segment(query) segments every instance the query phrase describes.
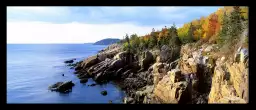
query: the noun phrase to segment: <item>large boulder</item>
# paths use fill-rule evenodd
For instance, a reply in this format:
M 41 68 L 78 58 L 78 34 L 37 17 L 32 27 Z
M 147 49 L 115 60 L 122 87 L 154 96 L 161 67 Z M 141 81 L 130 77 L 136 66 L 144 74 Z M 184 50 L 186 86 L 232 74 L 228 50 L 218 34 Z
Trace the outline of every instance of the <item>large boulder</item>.
M 96 64 L 100 61 L 99 60 L 97 56 L 98 55 L 89 57 L 82 62 L 81 64 L 76 67 L 76 70 L 78 70 L 78 68 L 86 68 Z
M 166 75 L 157 85 L 155 88 L 153 94 L 154 92 L 155 97 L 159 98 L 163 103 L 187 103 L 191 100 L 191 96 L 188 89 L 188 83 L 185 81 L 178 82 L 174 83 L 172 82 L 169 75 Z
M 125 63 L 127 64 L 131 64 L 134 60 L 134 55 L 131 53 L 126 52 L 128 51 L 122 51 L 124 52 L 119 52 L 119 53 L 115 55 L 113 59 L 116 60 L 121 60 Z
M 168 64 L 164 63 L 155 63 L 153 66 L 153 72 L 152 70 L 153 76 L 153 81 L 154 85 L 157 85 L 160 80 L 166 75 L 169 70 L 168 68 L 169 68 Z
M 115 55 L 114 58 L 116 60 L 124 60 L 126 56 L 128 53 L 127 51 L 122 51 L 124 52 L 121 52 Z
M 144 56 L 141 63 L 141 67 L 144 69 L 147 69 L 149 66 L 153 61 L 154 60 L 153 57 L 152 53 L 148 51 L 144 52 L 144 53 L 143 57 Z
M 167 62 L 172 60 L 172 55 L 173 57 L 171 48 L 166 45 L 163 45 L 161 48 L 160 54 L 158 60 L 158 62 Z
M 151 54 L 152 52 L 153 58 L 154 59 L 158 58 L 156 57 L 160 55 L 160 49 L 153 49 L 155 50 L 150 50 Z
M 117 70 L 121 68 L 125 65 L 123 61 L 124 60 L 121 60 L 119 59 L 114 61 L 110 64 L 109 69 L 113 70 Z
M 72 81 L 69 81 L 65 82 L 57 82 L 57 83 L 50 86 L 49 87 L 50 90 L 61 92 L 67 92 L 71 91 L 73 86 L 74 86 L 74 82 L 73 84 Z

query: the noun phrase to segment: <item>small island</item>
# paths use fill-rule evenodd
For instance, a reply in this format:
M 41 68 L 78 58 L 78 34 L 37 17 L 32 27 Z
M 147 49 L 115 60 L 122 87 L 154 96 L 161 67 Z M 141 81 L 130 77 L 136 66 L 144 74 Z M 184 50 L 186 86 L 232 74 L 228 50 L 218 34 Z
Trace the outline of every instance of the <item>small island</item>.
M 116 43 L 121 40 L 119 39 L 111 38 L 108 38 L 101 40 L 94 43 L 94 45 L 108 45 Z

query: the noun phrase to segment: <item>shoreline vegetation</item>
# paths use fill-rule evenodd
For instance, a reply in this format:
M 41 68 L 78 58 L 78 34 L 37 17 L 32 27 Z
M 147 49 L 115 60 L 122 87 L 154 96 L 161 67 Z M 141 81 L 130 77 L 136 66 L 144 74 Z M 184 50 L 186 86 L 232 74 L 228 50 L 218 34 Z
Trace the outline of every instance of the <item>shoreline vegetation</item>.
M 127 96 L 123 98 L 125 104 L 138 104 L 165 103 L 188 104 L 226 103 L 248 103 L 249 99 L 248 88 L 248 63 L 249 59 L 248 54 L 248 7 L 242 7 L 236 6 L 234 7 L 227 7 L 221 8 L 207 17 L 203 17 L 186 24 L 182 27 L 178 29 L 174 25 L 169 28 L 165 27 L 160 31 L 156 31 L 153 29 L 151 33 L 144 36 L 138 36 L 134 34 L 130 36 L 126 35 L 125 38 L 117 43 L 111 45 L 97 53 L 97 55 L 91 56 L 75 64 L 71 60 L 65 63 L 72 63 L 68 65 L 75 69 L 74 73 L 83 83 L 87 82 L 88 78 L 92 78 L 97 84 L 103 84 L 113 80 L 121 89 L 125 91 Z M 72 84 L 68 84 L 67 89 L 72 89 Z M 107 91 L 103 91 L 102 94 L 107 95 Z M 57 84 L 64 84 L 59 82 Z

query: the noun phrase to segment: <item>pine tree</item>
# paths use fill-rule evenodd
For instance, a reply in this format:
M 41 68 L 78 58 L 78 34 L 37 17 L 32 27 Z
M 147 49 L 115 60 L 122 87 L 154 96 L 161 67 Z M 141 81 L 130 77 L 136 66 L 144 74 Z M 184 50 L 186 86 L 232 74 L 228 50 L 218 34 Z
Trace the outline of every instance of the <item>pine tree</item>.
M 156 46 L 158 42 L 156 33 L 153 27 L 151 34 L 151 36 L 149 40 L 149 47 L 152 48 Z
M 242 21 L 241 14 L 241 10 L 239 6 L 235 6 L 233 7 L 234 9 L 231 13 L 230 19 L 231 23 L 230 25 L 231 27 L 231 33 L 230 33 L 232 37 L 233 38 L 237 38 L 241 33 L 243 29 L 242 26 L 241 19 Z
M 225 10 L 222 21 L 222 28 L 219 35 L 220 35 L 219 40 L 218 38 L 218 43 L 221 44 L 222 44 L 229 39 L 230 33 L 230 21 L 228 16 Z
M 186 38 L 185 42 L 188 43 L 193 41 L 193 35 L 194 29 L 192 23 L 190 23 L 190 26 L 188 32 L 188 36 Z
M 128 34 L 126 34 L 125 39 L 128 44 L 126 48 L 127 48 L 128 53 L 130 53 L 131 49 L 130 42 Z

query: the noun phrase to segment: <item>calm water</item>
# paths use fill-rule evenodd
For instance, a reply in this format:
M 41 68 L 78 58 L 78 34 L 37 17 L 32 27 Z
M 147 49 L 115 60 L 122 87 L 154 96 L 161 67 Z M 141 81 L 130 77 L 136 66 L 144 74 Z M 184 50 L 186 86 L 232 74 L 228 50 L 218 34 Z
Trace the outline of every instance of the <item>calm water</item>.
M 7 103 L 108 103 L 109 100 L 111 100 L 115 103 L 121 103 L 122 98 L 124 94 L 120 89 L 111 83 L 102 86 L 98 85 L 91 87 L 86 85 L 94 83 L 91 79 L 85 84 L 80 84 L 78 78 L 73 74 L 74 70 L 70 69 L 63 62 L 68 59 L 77 58 L 76 62 L 91 55 L 93 55 L 99 51 L 107 46 L 103 46 L 88 44 L 8 44 L 7 47 Z M 55 83 L 59 81 L 66 81 L 71 80 L 75 83 L 71 93 L 65 94 L 56 92 L 52 92 L 48 90 L 48 86 Z M 107 90 L 108 94 L 107 96 L 103 96 L 99 93 L 103 90 Z M 66 76 L 62 76 L 63 73 Z

